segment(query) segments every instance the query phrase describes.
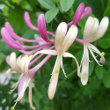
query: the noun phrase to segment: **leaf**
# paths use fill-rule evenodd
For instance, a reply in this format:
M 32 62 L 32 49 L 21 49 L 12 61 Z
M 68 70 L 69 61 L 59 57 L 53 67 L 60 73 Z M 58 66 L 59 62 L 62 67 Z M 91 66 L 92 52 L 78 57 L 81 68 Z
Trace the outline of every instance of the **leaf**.
M 67 12 L 72 6 L 75 0 L 60 0 L 60 6 L 61 4 L 62 11 Z
M 110 74 L 106 71 L 105 73 L 104 71 L 103 81 L 104 85 L 106 88 L 110 88 Z
M 105 69 L 102 67 L 97 65 L 95 69 L 96 76 L 100 79 L 104 78 L 103 77 L 103 73 L 104 75 Z
M 106 49 L 110 48 L 110 39 L 109 34 L 110 36 L 110 30 L 108 31 L 107 31 L 102 40 L 101 38 L 98 42 L 98 44 L 101 48 Z
M 22 9 L 16 8 L 18 9 L 14 9 L 10 14 L 9 13 L 8 20 L 16 33 L 17 34 L 21 36 L 22 35 L 29 29 L 26 25 L 24 19 L 24 11 L 20 10 Z M 36 19 L 37 21 L 36 16 L 36 15 L 32 13 L 29 13 L 31 20 L 32 24 L 35 25 L 36 25 Z
M 9 14 L 8 19 L 8 23 L 9 21 L 11 25 L 17 34 L 19 33 L 20 34 L 24 33 L 24 31 L 25 31 L 27 27 L 26 26 L 23 18 L 24 14 L 25 13 L 21 10 L 19 9 L 15 9 Z
M 106 49 L 110 48 L 110 38 L 106 39 L 104 39 L 99 41 L 98 43 L 101 48 Z
M 52 0 L 39 0 L 37 1 L 41 4 L 40 5 L 47 9 L 51 9 L 56 7 Z
M 58 13 L 59 12 L 58 8 L 53 8 L 55 9 L 52 9 L 46 12 L 45 14 L 46 22 L 49 23 L 53 20 Z

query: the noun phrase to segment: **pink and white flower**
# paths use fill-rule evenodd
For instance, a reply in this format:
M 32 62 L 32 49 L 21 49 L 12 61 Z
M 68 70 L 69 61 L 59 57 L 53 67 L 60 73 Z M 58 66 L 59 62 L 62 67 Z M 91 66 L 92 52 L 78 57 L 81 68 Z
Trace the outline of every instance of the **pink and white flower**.
M 29 85 L 29 99 L 30 107 L 34 110 L 35 108 L 32 103 L 32 81 L 35 74 L 48 60 L 51 56 L 52 55 L 49 55 L 42 60 L 39 64 L 32 68 L 29 68 L 32 66 L 34 59 L 33 61 L 34 56 L 32 55 L 21 55 L 17 58 L 16 59 L 16 55 L 13 51 L 10 56 L 7 57 L 7 62 L 11 68 L 6 72 L 9 73 L 17 73 L 21 74 L 19 79 L 17 83 L 15 83 L 12 85 L 13 90 L 9 91 L 11 92 L 10 93 L 17 88 L 18 85 L 18 97 L 15 102 L 16 102 L 14 106 L 11 108 L 14 108 L 18 101 L 20 101 L 23 97 L 26 89 Z

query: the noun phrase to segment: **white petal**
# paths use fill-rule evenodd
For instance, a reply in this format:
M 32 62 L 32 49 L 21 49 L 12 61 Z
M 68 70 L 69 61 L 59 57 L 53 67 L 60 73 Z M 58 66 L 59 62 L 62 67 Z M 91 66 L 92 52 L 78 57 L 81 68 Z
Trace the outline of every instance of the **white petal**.
M 16 53 L 14 52 L 12 52 L 9 58 L 10 58 L 10 60 L 9 63 L 10 61 L 10 65 L 15 71 L 16 69 Z
M 101 21 L 97 32 L 97 38 L 94 40 L 97 40 L 103 36 L 106 31 L 108 27 L 109 21 L 108 17 L 104 17 Z
M 57 50 L 60 46 L 61 49 L 63 41 L 66 33 L 67 31 L 67 24 L 64 22 L 62 22 L 62 24 L 61 22 L 57 28 L 55 38 L 55 46 Z
M 89 16 L 91 17 L 88 17 L 88 18 L 85 25 L 84 30 L 84 39 L 88 39 L 87 38 L 91 32 L 91 30 L 94 24 L 94 20 L 93 17 Z
M 39 54 L 43 54 L 52 55 L 57 55 L 56 50 L 41 50 L 37 52 L 32 56 L 34 57 Z
M 50 100 L 51 98 L 51 101 L 54 97 L 56 91 L 58 80 L 59 73 L 60 69 L 62 56 L 57 56 L 57 57 L 54 67 L 50 81 L 48 89 L 48 96 Z
M 22 56 L 19 56 L 16 61 L 17 65 L 16 63 L 17 66 L 16 71 L 19 73 L 23 73 L 20 67 L 22 65 L 20 63 Z
M 89 21 L 88 23 L 87 21 L 88 25 L 85 25 L 84 34 L 84 40 L 86 43 L 93 42 L 96 37 L 97 32 L 99 24 L 99 22 L 97 18 L 95 18 L 91 17 L 91 21 L 88 17 Z M 89 27 L 86 27 L 87 26 Z
M 65 51 L 69 50 L 68 49 L 72 44 L 77 36 L 78 32 L 78 30 L 77 26 L 73 25 L 69 28 L 69 29 L 64 39 L 63 46 L 63 50 Z
M 35 110 L 35 108 L 32 103 L 32 78 L 29 83 L 29 101 L 30 107 L 34 110 Z
M 89 67 L 89 55 L 87 47 L 84 47 L 84 51 L 82 60 L 82 64 L 81 77 L 81 81 L 83 85 L 86 85 L 88 81 L 88 77 Z
M 69 57 L 74 59 L 77 65 L 77 73 L 80 78 L 80 69 L 79 64 L 76 58 L 74 58 L 76 57 L 71 54 L 67 52 L 66 52 L 62 55 L 65 57 Z

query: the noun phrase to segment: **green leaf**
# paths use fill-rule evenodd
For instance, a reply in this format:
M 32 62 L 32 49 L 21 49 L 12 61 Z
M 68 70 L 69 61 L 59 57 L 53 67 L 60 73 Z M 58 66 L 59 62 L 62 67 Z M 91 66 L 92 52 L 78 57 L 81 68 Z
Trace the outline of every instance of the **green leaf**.
M 104 75 L 105 70 L 102 66 L 98 66 L 98 64 L 95 69 L 96 76 L 100 79 L 104 78 L 103 77 L 103 73 Z
M 49 23 L 53 20 L 58 13 L 59 12 L 58 8 L 53 8 L 55 9 L 52 9 L 46 12 L 45 14 L 46 22 Z
M 40 5 L 47 9 L 51 9 L 56 7 L 52 0 L 39 0 L 37 1 L 41 4 Z
M 60 6 L 61 4 L 62 11 L 67 12 L 72 6 L 75 0 L 60 0 Z
M 104 85 L 106 88 L 110 88 L 110 74 L 106 71 L 105 73 L 104 71 L 103 81 Z
M 21 34 L 24 33 L 27 28 L 24 21 L 23 16 L 24 16 L 24 12 L 22 10 L 18 9 L 14 9 L 10 14 L 9 13 L 8 20 L 13 28 L 17 34 Z
M 108 38 L 106 39 L 100 40 L 98 43 L 101 48 L 106 49 L 110 48 L 110 38 Z
M 98 42 L 98 44 L 101 48 L 106 49 L 110 48 L 110 36 L 109 38 L 110 34 L 110 30 L 108 31 L 107 31 L 102 40 L 101 38 Z

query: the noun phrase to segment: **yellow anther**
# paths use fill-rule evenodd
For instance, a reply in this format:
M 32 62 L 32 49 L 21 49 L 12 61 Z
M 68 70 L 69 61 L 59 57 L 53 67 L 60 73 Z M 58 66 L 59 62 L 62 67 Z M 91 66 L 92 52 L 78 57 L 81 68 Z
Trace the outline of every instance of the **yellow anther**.
M 14 105 L 12 108 L 11 106 L 11 110 L 15 110 L 15 109 Z
M 58 74 L 59 72 L 58 68 L 57 70 L 56 68 L 55 73 Z
M 100 54 L 103 56 L 105 56 L 105 53 L 103 52 Z
M 12 93 L 11 91 L 8 92 L 10 96 Z

